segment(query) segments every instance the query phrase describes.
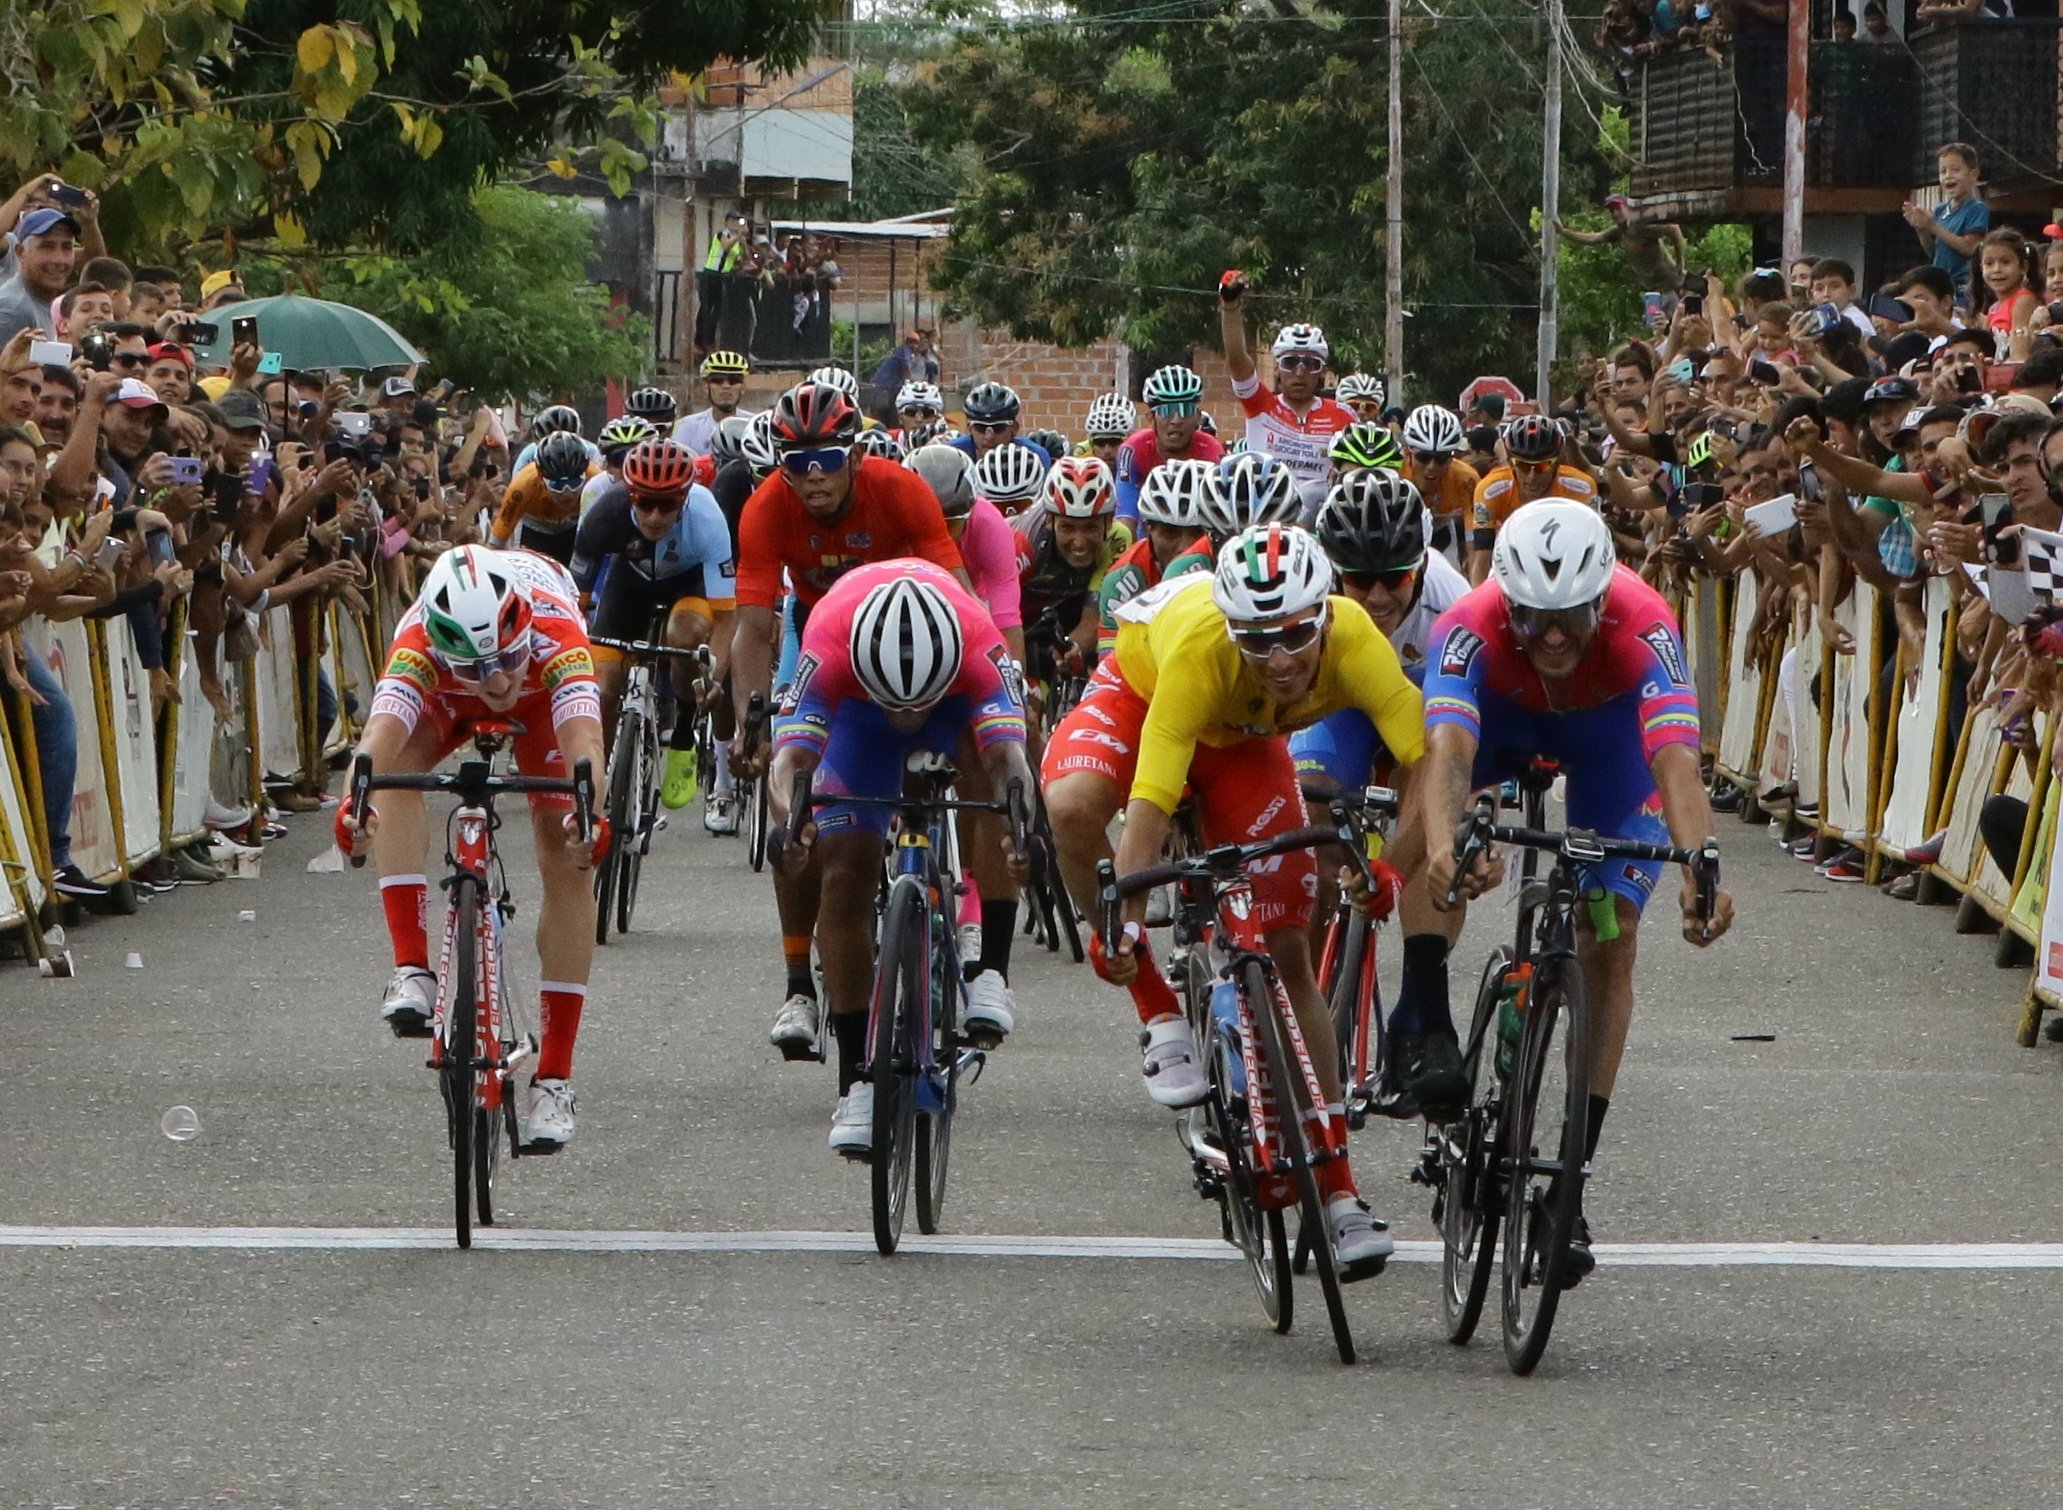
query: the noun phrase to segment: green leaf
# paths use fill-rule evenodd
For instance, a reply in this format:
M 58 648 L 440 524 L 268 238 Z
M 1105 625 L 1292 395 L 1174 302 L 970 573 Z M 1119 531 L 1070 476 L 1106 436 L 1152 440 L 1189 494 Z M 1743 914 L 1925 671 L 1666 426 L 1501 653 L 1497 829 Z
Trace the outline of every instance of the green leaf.
M 303 72 L 312 75 L 320 72 L 330 63 L 335 51 L 335 37 L 328 26 L 313 26 L 301 33 L 296 44 L 297 61 Z

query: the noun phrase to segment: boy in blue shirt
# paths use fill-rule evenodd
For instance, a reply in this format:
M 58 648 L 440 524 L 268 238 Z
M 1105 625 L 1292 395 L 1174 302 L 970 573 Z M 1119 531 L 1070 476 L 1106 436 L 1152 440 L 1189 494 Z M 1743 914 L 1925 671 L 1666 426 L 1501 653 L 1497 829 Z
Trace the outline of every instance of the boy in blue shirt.
M 1970 278 L 1973 257 L 1990 226 L 1989 206 L 1977 196 L 1979 164 L 1975 148 L 1958 140 L 1944 145 L 1938 152 L 1939 183 L 1945 198 L 1931 215 L 1909 200 L 1903 207 L 1903 215 L 1931 254 L 1932 264 L 1944 270 L 1955 283 L 1958 307 L 1968 307 L 1971 299 Z

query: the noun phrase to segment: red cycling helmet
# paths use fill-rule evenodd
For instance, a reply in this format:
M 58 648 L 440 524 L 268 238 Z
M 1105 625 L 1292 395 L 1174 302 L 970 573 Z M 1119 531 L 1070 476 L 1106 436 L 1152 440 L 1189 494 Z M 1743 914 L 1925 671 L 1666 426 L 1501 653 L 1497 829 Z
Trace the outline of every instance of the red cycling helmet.
M 695 473 L 695 458 L 682 446 L 669 439 L 653 438 L 639 443 L 626 454 L 622 466 L 623 479 L 631 493 L 649 498 L 656 497 L 683 500 Z
M 789 389 L 776 404 L 771 425 L 773 441 L 778 449 L 850 445 L 860 429 L 860 412 L 848 396 L 828 384 L 806 382 Z

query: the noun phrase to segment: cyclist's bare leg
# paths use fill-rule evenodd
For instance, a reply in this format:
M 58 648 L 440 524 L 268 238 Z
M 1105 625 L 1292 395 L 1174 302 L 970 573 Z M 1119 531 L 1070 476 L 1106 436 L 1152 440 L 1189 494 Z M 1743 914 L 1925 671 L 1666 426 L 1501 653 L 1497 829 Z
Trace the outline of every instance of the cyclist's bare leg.
M 537 1071 L 539 1078 L 568 1078 L 595 946 L 595 901 L 591 871 L 581 867 L 565 839 L 566 809 L 533 806 L 531 815 L 541 886 L 536 942 L 540 965 L 541 1020 L 542 1038 Z
M 821 885 L 821 847 L 814 848 L 805 866 L 792 876 L 775 872 L 774 879 L 779 923 L 784 939 L 808 939 L 817 931 Z M 875 888 L 868 887 L 868 905 L 871 906 Z
M 1316 980 L 1308 936 L 1303 927 L 1291 926 L 1271 930 L 1264 939 L 1294 1010 L 1299 1027 L 1328 1105 L 1338 1104 L 1342 1099 L 1337 1045 L 1331 1019 Z
M 603 649 L 594 654 L 594 668 L 601 701 L 602 719 L 605 740 L 612 750 L 623 696 L 627 685 L 629 662 L 619 653 Z
M 1080 913 L 1092 921 L 1100 916 L 1095 872 L 1098 862 L 1113 857 L 1107 828 L 1121 806 L 1121 795 L 1113 782 L 1092 771 L 1073 771 L 1046 784 L 1045 801 L 1054 835 L 1062 877 Z

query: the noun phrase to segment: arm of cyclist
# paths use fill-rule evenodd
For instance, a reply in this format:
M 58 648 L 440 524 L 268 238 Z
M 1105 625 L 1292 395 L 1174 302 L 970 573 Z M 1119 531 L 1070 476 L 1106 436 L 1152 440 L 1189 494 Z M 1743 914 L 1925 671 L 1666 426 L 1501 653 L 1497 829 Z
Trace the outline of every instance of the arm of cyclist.
M 1114 858 L 1115 873 L 1120 878 L 1159 862 L 1172 822 L 1171 814 L 1153 801 L 1135 797 L 1127 807 L 1124 828 Z M 1138 976 L 1138 945 L 1143 933 L 1148 894 L 1143 892 L 1124 899 L 1119 906 L 1120 933 L 1114 949 L 1102 958 L 1101 973 L 1108 982 L 1119 987 L 1129 986 Z
M 1475 856 L 1468 871 L 1462 874 L 1455 848 L 1448 839 L 1466 814 L 1471 799 L 1470 774 L 1478 743 L 1476 736 L 1458 725 L 1446 724 L 1427 728 L 1428 757 L 1419 780 L 1421 824 L 1428 856 L 1425 871 L 1430 897 L 1437 911 L 1451 910 L 1450 895 L 1457 892 L 1461 901 L 1483 895 L 1503 882 L 1503 857 L 1487 846 Z
M 732 750 L 732 762 L 741 777 L 750 780 L 757 776 L 762 756 L 757 751 L 744 749 L 742 739 L 747 707 L 754 692 L 770 701 L 775 636 L 780 632 L 778 611 L 761 605 L 740 603 L 734 614 L 730 645 L 730 664 L 734 707 L 741 733 Z
M 1708 796 L 1701 777 L 1696 747 L 1673 743 L 1656 752 L 1650 763 L 1673 846 L 1696 851 L 1714 831 Z M 1710 920 L 1698 917 L 1697 879 L 1691 866 L 1684 866 L 1680 902 L 1684 937 L 1698 947 L 1707 947 L 1729 931 L 1734 917 L 1734 903 L 1728 891 L 1716 890 Z
M 413 724 L 395 713 L 381 710 L 376 706 L 370 715 L 353 756 L 367 756 L 374 775 L 390 768 L 396 763 L 412 733 Z M 380 814 L 376 805 L 368 807 L 363 825 L 355 821 L 348 792 L 338 804 L 333 821 L 333 834 L 340 854 L 348 858 L 361 851 L 362 845 L 377 834 Z
M 601 773 L 606 765 L 603 729 L 599 715 L 598 694 L 590 692 L 597 700 L 594 714 L 581 713 L 566 717 L 557 723 L 556 732 L 565 770 L 571 774 L 584 759 L 592 772 Z M 576 868 L 583 871 L 590 869 L 598 855 L 606 850 L 608 842 L 608 819 L 599 812 L 591 814 L 593 829 L 587 841 L 582 839 L 578 814 L 568 811 L 562 817 L 562 830 L 568 854 Z
M 1034 800 L 1037 789 L 1036 781 L 1027 758 L 1025 744 L 1020 740 L 1006 739 L 999 741 L 983 752 L 983 762 L 991 778 L 991 791 L 1006 795 L 1014 782 L 1027 806 Z M 1030 855 L 1017 849 L 1012 837 L 1010 823 L 1005 822 L 1002 827 L 1001 848 L 1007 863 L 1012 884 L 1021 888 L 1029 883 L 1031 873 Z

